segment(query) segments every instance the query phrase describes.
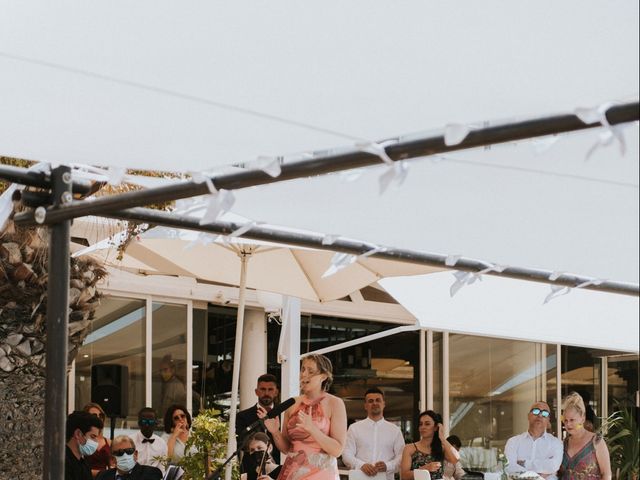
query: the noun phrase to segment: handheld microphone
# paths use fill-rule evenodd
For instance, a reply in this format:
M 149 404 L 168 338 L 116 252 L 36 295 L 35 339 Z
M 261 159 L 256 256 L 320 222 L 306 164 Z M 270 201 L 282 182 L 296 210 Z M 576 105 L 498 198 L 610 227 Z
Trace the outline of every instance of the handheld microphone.
M 296 402 L 294 397 L 288 399 L 276 406 L 267 413 L 266 417 L 257 420 L 244 429 L 244 433 L 247 433 L 253 430 L 262 424 L 265 419 L 271 419 L 279 416 L 286 410 L 292 406 Z

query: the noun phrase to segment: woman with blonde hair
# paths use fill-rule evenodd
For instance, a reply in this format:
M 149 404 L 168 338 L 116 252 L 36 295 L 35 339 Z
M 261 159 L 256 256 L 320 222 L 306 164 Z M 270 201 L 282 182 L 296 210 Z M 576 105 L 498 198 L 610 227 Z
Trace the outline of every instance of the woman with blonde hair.
M 92 475 L 94 478 L 101 472 L 110 468 L 111 464 L 111 457 L 110 442 L 103 434 L 103 430 L 100 430 L 98 441 L 98 447 L 95 453 L 85 459 L 90 468 Z M 87 403 L 82 410 L 97 417 L 104 423 L 106 418 L 105 412 L 99 404 L 95 403 Z
M 328 393 L 333 378 L 331 361 L 323 355 L 309 355 L 303 358 L 300 370 L 300 388 L 301 394 L 289 411 L 284 412 L 281 431 L 278 418 L 263 421 L 271 434 L 278 449 L 287 456 L 279 476 L 279 480 L 334 480 L 338 479 L 337 459 L 341 454 L 345 443 L 347 427 L 346 409 L 342 399 Z
M 586 417 L 586 408 L 582 397 L 575 392 L 571 392 L 563 401 L 563 422 L 567 435 L 564 444 L 564 453 L 559 472 L 559 480 L 611 480 L 612 476 L 609 453 L 605 441 L 598 435 L 584 428 Z

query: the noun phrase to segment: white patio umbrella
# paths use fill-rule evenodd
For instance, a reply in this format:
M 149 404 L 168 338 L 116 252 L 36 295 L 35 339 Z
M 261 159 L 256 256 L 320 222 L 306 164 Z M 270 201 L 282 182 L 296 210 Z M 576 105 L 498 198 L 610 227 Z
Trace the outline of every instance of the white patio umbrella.
M 115 252 L 117 244 L 124 239 L 118 234 L 91 247 L 78 251 L 75 255 L 90 254 L 101 259 L 107 265 L 136 273 L 186 276 L 198 279 L 239 286 L 239 296 L 233 369 L 229 429 L 234 432 L 238 392 L 246 292 L 247 288 L 278 293 L 316 301 L 328 301 L 338 299 L 388 276 L 428 274 L 441 270 L 432 267 L 366 257 L 360 257 L 354 262 L 330 275 L 324 275 L 332 266 L 333 252 L 302 248 L 294 248 L 283 244 L 245 240 L 237 237 L 222 238 L 191 231 L 162 227 L 155 227 L 142 234 L 128 245 L 120 260 Z M 228 456 L 236 450 L 235 435 L 229 435 Z M 223 219 L 238 221 L 239 216 L 228 213 Z

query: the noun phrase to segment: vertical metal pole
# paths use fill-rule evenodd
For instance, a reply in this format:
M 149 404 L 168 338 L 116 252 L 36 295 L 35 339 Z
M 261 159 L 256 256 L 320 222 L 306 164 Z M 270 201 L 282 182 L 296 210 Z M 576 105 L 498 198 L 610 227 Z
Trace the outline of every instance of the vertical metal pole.
M 442 379 L 443 405 L 442 409 L 443 425 L 446 435 L 449 435 L 450 415 L 449 383 L 449 332 L 443 332 L 442 353 L 443 357 L 442 366 Z
M 188 410 L 193 414 L 193 303 L 190 299 L 186 305 L 187 311 L 187 348 L 186 363 L 187 367 L 186 376 L 186 401 Z
M 65 450 L 66 439 L 65 428 L 67 413 L 66 403 L 67 387 L 66 373 L 68 350 L 68 302 L 70 270 L 70 220 L 50 225 L 49 261 L 48 268 L 46 368 L 45 391 L 45 414 L 43 476 L 43 480 L 58 480 L 64 478 Z M 71 178 L 70 167 L 60 166 L 51 171 L 54 207 L 71 201 Z
M 245 307 L 247 264 L 251 253 L 239 252 L 241 263 L 241 269 L 239 291 L 239 297 L 237 317 L 235 345 L 234 351 L 232 385 L 229 416 L 229 429 L 227 451 L 227 457 L 230 457 L 236 450 L 237 446 L 235 433 L 237 401 L 239 386 L 239 380 L 242 346 Z M 225 480 L 231 480 L 232 466 L 229 462 L 225 470 Z
M 608 410 L 608 357 L 601 357 L 601 390 L 600 415 L 603 422 L 609 415 Z
M 556 347 L 556 400 L 557 406 L 556 419 L 557 437 L 562 440 L 562 355 L 562 349 L 561 344 L 557 344 Z
M 152 369 L 153 351 L 153 300 L 151 296 L 147 296 L 145 299 L 145 378 L 145 407 L 153 407 L 153 402 L 152 377 L 153 373 Z M 163 415 L 163 412 L 158 412 L 159 415 Z

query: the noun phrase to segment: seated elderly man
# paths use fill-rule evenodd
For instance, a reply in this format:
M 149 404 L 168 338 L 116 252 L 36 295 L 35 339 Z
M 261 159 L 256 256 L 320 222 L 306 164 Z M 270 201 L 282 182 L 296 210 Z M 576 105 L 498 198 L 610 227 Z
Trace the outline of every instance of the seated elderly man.
M 506 443 L 505 452 L 509 465 L 508 470 L 510 474 L 527 471 L 534 471 L 547 480 L 555 480 L 557 472 L 562 461 L 563 453 L 563 444 L 559 439 L 547 432 L 550 422 L 550 408 L 546 402 L 540 401 L 533 404 L 528 414 L 528 430 L 521 434 L 510 438 Z
M 162 471 L 155 467 L 137 463 L 137 452 L 134 441 L 130 437 L 122 435 L 115 437 L 111 445 L 111 453 L 116 465 L 116 469 L 111 469 L 101 472 L 96 478 L 96 480 L 162 480 Z

